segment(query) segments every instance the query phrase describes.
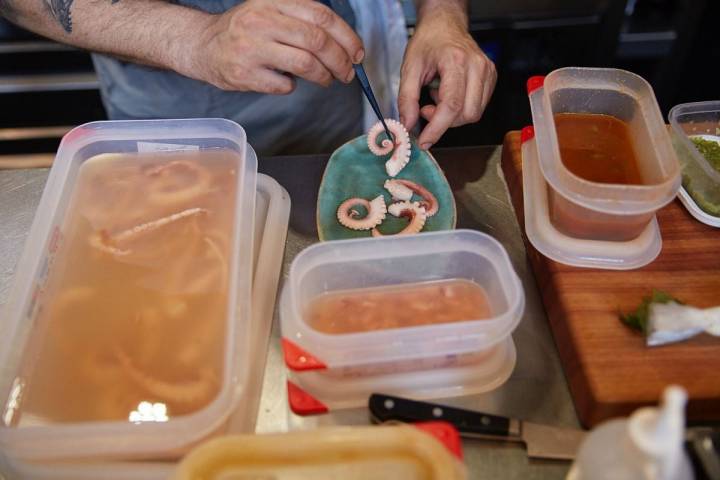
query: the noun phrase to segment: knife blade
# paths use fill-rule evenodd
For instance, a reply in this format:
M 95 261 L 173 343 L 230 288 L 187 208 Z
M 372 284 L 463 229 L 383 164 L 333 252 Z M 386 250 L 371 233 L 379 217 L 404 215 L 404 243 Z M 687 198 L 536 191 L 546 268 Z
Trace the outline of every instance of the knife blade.
M 558 460 L 573 460 L 586 433 L 582 430 L 544 425 L 475 411 L 416 401 L 394 396 L 379 394 L 371 394 L 368 404 L 372 418 L 379 423 L 391 421 L 412 422 L 435 420 L 447 421 L 455 426 L 463 437 L 499 441 L 504 441 L 524 443 L 529 457 Z

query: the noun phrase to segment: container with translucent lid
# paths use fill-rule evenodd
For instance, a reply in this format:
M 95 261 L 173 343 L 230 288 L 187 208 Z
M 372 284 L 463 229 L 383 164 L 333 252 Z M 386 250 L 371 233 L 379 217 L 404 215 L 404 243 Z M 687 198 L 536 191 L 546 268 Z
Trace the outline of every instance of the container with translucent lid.
M 720 100 L 677 105 L 668 113 L 673 135 L 673 143 L 682 166 L 683 176 L 680 199 L 694 217 L 711 226 L 720 227 Z
M 280 315 L 285 361 L 291 372 L 289 388 L 290 405 L 296 413 L 318 413 L 326 409 L 361 406 L 374 391 L 426 398 L 474 393 L 494 389 L 508 379 L 516 361 L 511 334 L 521 319 L 524 307 L 524 291 L 504 248 L 490 236 L 469 229 L 406 236 L 326 242 L 310 247 L 299 254 L 293 263 L 280 301 Z M 303 391 L 318 402 L 303 402 Z
M 550 73 L 547 77 L 533 77 L 528 84 L 539 167 L 549 187 L 548 198 L 551 221 L 563 234 L 576 238 L 603 241 L 630 241 L 640 236 L 651 222 L 656 211 L 674 199 L 680 185 L 680 172 L 679 165 L 652 89 L 644 79 L 632 73 L 615 69 L 563 68 Z M 601 117 L 625 128 L 640 183 L 612 181 L 604 182 L 588 180 L 571 171 L 565 158 L 560 156 L 561 146 L 558 139 L 558 115 L 591 115 Z M 574 146 L 576 150 L 585 152 L 584 160 L 588 162 L 609 145 Z
M 0 395 L 3 400 L 0 447 L 11 459 L 45 461 L 96 458 L 165 458 L 175 456 L 224 425 L 247 384 L 247 345 L 250 322 L 256 159 L 249 151 L 243 129 L 229 120 L 199 120 L 96 122 L 73 129 L 62 141 L 31 228 L 2 321 Z
M 466 470 L 460 461 L 436 438 L 414 427 L 401 425 L 374 427 L 338 427 L 280 434 L 270 434 L 251 436 L 228 436 L 209 441 L 190 452 L 180 464 L 171 479 L 178 480 L 263 479 L 292 480 L 370 479 L 377 480 L 460 480 L 466 478 Z M 459 445 L 456 431 L 453 437 L 448 439 Z

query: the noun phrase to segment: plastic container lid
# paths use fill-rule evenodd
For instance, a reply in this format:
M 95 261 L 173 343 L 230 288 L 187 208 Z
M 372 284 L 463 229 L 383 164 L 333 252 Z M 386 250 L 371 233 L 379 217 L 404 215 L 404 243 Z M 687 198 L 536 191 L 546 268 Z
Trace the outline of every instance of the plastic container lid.
M 620 215 L 634 215 L 654 212 L 674 199 L 680 185 L 680 168 L 653 92 L 649 84 L 639 76 L 623 70 L 586 68 L 564 68 L 554 71 L 546 77 L 533 77 L 528 83 L 533 122 L 535 130 L 540 168 L 547 182 L 556 192 L 575 204 L 599 212 Z M 621 185 L 592 182 L 576 176 L 565 167 L 560 158 L 560 153 L 553 115 L 557 113 L 591 113 L 611 115 L 628 123 L 634 140 L 641 173 L 650 184 L 644 185 Z
M 672 129 L 673 143 L 683 170 L 683 184 L 684 190 L 680 194 L 681 201 L 695 218 L 702 222 L 715 227 L 720 226 L 720 172 L 714 169 L 703 156 L 693 142 L 692 138 L 699 138 L 720 144 L 720 101 L 711 101 L 677 105 L 669 112 L 669 119 Z
M 539 166 L 536 143 L 532 126 L 523 130 L 522 161 L 525 231 L 529 241 L 540 253 L 557 262 L 578 267 L 624 270 L 639 268 L 652 262 L 660 253 L 662 246 L 662 239 L 657 221 L 654 217 L 638 238 L 630 241 L 607 241 L 580 239 L 566 235 L 558 230 L 550 220 L 548 201 L 548 188 Z
M 273 318 L 278 281 L 280 273 L 290 210 L 290 199 L 285 189 L 267 175 L 259 174 L 257 178 L 257 190 L 254 232 L 256 249 L 254 258 L 255 262 L 252 296 L 252 322 L 251 345 L 252 351 L 249 368 L 252 372 L 243 395 L 223 432 L 230 434 L 253 433 L 261 392 L 266 349 Z M 176 465 L 169 462 L 106 462 L 94 461 L 31 464 L 20 462 L 10 462 L 0 454 L 0 473 L 12 478 L 22 478 L 28 480 L 108 480 L 167 480 Z M 248 145 L 248 156 L 255 156 L 252 150 Z
M 471 230 L 456 230 L 415 235 L 325 242 L 309 247 L 300 253 L 293 262 L 280 304 L 281 335 L 302 353 L 289 366 L 298 370 L 336 368 L 399 362 L 413 362 L 421 359 L 478 352 L 491 348 L 509 337 L 520 321 L 524 307 L 524 291 L 503 246 L 490 236 Z M 321 294 L 365 288 L 395 286 L 445 280 L 470 280 L 484 289 L 494 316 L 487 319 L 344 334 L 326 334 L 312 328 L 302 317 L 307 304 Z
M 460 356 L 446 356 L 439 362 L 439 366 L 413 371 L 393 371 L 391 366 L 387 372 L 367 375 L 343 375 L 324 370 L 301 372 L 289 371 L 287 388 L 289 408 L 292 412 L 301 416 L 321 414 L 339 409 L 362 407 L 366 406 L 370 394 L 377 392 L 418 399 L 433 399 L 484 393 L 494 390 L 504 384 L 510 377 L 516 364 L 516 350 L 512 337 L 508 337 L 497 345 L 465 360 Z
M 683 188 L 681 188 L 678 194 L 678 198 L 692 216 L 699 221 L 707 225 L 720 228 L 720 218 L 713 215 L 710 215 L 700 208 L 691 195 Z
M 75 128 L 63 139 L 49 177 L 17 269 L 14 285 L 2 322 L 3 340 L 0 346 L 0 396 L 8 400 L 0 429 L 0 448 L 11 458 L 26 461 L 43 461 L 108 457 L 128 459 L 172 456 L 220 428 L 226 421 L 242 394 L 248 378 L 250 313 L 252 270 L 252 232 L 237 221 L 232 235 L 229 292 L 224 363 L 219 393 L 207 406 L 193 413 L 170 418 L 164 422 L 146 422 L 112 421 L 9 426 L 7 422 L 17 404 L 20 383 L 16 382 L 24 351 L 35 327 L 35 311 L 44 301 L 42 293 L 55 242 L 62 233 L 63 220 L 80 166 L 87 160 L 100 154 L 217 149 L 231 150 L 237 153 L 237 180 L 236 209 L 237 219 L 253 219 L 256 187 L 256 158 L 246 153 L 246 138 L 243 129 L 233 122 L 217 119 L 194 120 L 97 122 Z
M 231 478 L 271 478 L 279 480 L 328 480 L 340 478 L 344 480 L 363 479 L 386 480 L 453 480 L 466 478 L 465 467 L 437 439 L 418 429 L 407 425 L 371 427 L 338 427 L 308 431 L 250 436 L 229 436 L 212 440 L 198 447 L 185 457 L 171 478 L 175 480 L 217 480 Z M 457 431 L 454 436 L 457 445 Z

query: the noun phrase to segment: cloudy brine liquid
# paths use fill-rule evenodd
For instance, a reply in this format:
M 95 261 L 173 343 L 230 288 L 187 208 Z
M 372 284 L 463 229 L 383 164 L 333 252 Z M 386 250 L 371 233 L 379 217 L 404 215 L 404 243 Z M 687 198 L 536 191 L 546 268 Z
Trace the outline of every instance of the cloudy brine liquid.
M 236 154 L 225 149 L 196 152 L 103 155 L 89 160 L 80 168 L 73 196 L 63 224 L 63 234 L 24 361 L 20 383 L 24 386 L 12 423 L 21 425 L 54 422 L 123 421 L 163 421 L 172 416 L 192 413 L 208 405 L 220 393 L 223 371 L 230 263 L 238 161 Z
M 475 283 L 467 280 L 445 280 L 436 282 L 431 282 L 334 292 L 322 295 L 311 301 L 306 310 L 305 318 L 309 325 L 321 332 L 329 334 L 342 334 L 466 321 L 489 318 L 493 315 L 489 301 L 484 289 Z

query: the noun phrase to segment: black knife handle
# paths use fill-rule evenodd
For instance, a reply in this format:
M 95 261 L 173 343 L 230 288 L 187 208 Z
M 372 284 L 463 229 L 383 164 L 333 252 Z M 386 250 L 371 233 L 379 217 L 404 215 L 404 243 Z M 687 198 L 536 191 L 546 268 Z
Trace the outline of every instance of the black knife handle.
M 416 422 L 441 420 L 453 424 L 461 434 L 501 437 L 506 438 L 512 435 L 510 431 L 511 420 L 508 418 L 462 409 L 406 399 L 398 397 L 380 394 L 372 394 L 369 399 L 369 409 L 374 419 L 381 423 L 389 421 Z

